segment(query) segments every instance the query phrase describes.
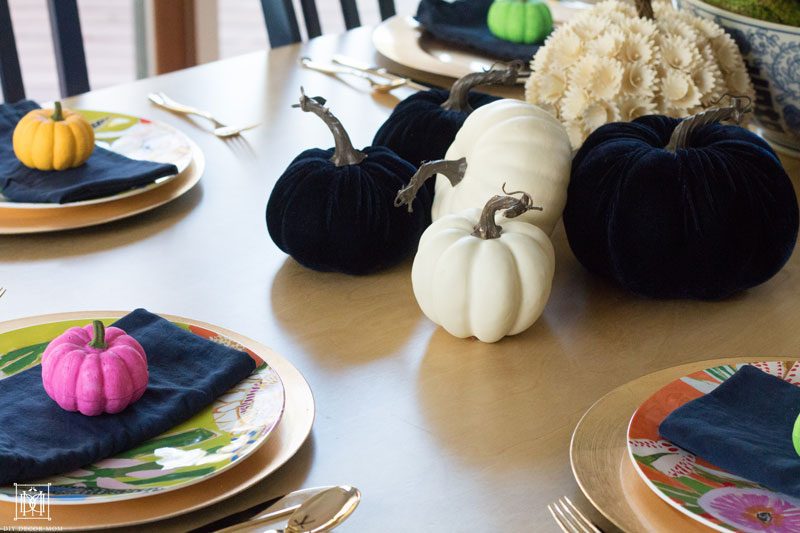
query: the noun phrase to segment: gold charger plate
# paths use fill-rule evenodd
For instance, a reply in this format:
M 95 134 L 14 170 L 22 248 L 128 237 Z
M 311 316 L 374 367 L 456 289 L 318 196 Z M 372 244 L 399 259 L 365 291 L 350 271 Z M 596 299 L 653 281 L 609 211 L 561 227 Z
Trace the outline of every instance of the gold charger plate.
M 197 144 L 187 138 L 191 146 L 192 154 L 191 164 L 176 178 L 172 179 L 160 186 L 133 196 L 126 196 L 113 201 L 77 206 L 66 206 L 57 210 L 47 209 L 0 209 L 0 234 L 21 234 L 60 231 L 98 225 L 133 216 L 159 207 L 183 195 L 199 182 L 205 167 L 205 157 Z
M 665 385 L 688 374 L 708 368 L 725 364 L 747 363 L 760 358 L 746 358 L 724 358 L 691 363 L 666 369 L 641 377 L 615 389 L 596 402 L 582 417 L 573 434 L 570 447 L 570 457 L 573 473 L 580 488 L 591 504 L 613 525 L 627 532 L 646 533 L 664 531 L 679 531 L 688 533 L 713 531 L 676 510 L 662 500 L 649 489 L 636 472 L 629 457 L 627 447 L 627 429 L 634 411 L 651 395 Z
M 289 460 L 297 451 L 309 435 L 314 421 L 315 407 L 310 387 L 300 372 L 287 360 L 262 344 L 227 329 L 187 318 L 163 314 L 164 318 L 214 331 L 248 348 L 257 354 L 277 372 L 283 382 L 285 391 L 285 405 L 283 418 L 266 443 L 240 464 L 207 481 L 165 494 L 147 497 L 146 505 L 136 500 L 69 506 L 50 506 L 51 521 L 46 524 L 64 530 L 85 530 L 138 525 L 174 517 L 212 505 L 240 493 L 265 478 Z M 51 314 L 14 320 L 0 323 L 0 333 L 15 329 L 54 321 L 96 317 L 119 317 L 127 313 L 116 311 L 98 311 Z M 0 527 L 18 525 L 15 521 L 15 504 L 0 502 Z

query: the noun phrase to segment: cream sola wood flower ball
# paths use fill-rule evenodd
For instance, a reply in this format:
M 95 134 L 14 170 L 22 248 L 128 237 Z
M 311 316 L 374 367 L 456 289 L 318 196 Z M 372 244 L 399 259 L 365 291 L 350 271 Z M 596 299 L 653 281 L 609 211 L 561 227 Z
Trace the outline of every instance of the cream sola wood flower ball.
M 669 2 L 640 0 L 635 4 L 617 0 L 607 0 L 585 11 L 552 33 L 530 63 L 533 72 L 526 85 L 526 100 L 547 109 L 563 122 L 574 148 L 578 148 L 590 133 L 605 123 L 632 120 L 642 115 L 661 114 L 676 117 L 689 116 L 712 106 L 727 94 L 754 97 L 753 88 L 740 53 L 734 41 L 715 23 L 674 9 Z

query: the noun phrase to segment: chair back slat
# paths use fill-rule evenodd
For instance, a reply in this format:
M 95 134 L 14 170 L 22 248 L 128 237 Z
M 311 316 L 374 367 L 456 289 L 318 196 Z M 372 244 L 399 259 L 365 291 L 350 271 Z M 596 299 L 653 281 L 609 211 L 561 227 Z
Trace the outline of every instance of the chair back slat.
M 71 96 L 89 91 L 89 82 L 78 8 L 76 0 L 48 0 L 48 6 L 61 95 L 63 97 Z
M 397 14 L 395 7 L 394 0 L 379 0 L 379 7 L 381 19 L 384 20 Z
M 2 90 L 3 101 L 11 103 L 24 99 L 25 94 L 18 56 L 8 2 L 8 0 L 0 0 L 0 86 Z
M 358 9 L 355 0 L 340 0 L 342 10 L 346 28 L 350 30 L 355 28 L 361 26 L 360 18 L 358 13 Z
M 315 0 L 300 0 L 300 2 L 307 31 L 309 38 L 317 37 L 321 35 L 321 27 L 318 12 L 316 6 Z
M 269 39 L 271 47 L 277 47 L 289 44 L 300 42 L 301 38 L 299 27 L 293 5 L 291 0 L 261 0 L 262 8 L 265 19 Z
M 293 7 L 292 0 L 261 0 L 271 46 L 273 47 L 300 42 L 301 38 L 297 17 Z M 315 0 L 300 0 L 304 19 L 309 39 L 322 35 L 320 20 Z M 346 28 L 350 30 L 361 26 L 356 0 L 339 0 Z M 381 19 L 384 20 L 396 14 L 394 0 L 377 0 L 379 8 Z

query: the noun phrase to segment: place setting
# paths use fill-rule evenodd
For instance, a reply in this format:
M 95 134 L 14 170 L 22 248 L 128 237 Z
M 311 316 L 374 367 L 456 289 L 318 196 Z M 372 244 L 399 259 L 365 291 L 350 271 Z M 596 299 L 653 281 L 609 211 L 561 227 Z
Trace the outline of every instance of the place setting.
M 196 143 L 178 129 L 158 121 L 113 112 L 66 109 L 60 102 L 41 108 L 34 101 L 25 101 L 12 104 L 0 104 L 0 191 L 0 235 L 57 231 L 80 228 L 114 221 L 154 209 L 183 195 L 198 183 L 205 167 L 204 156 Z
M 4 425 L 18 427 L 14 440 L 0 445 L 0 460 L 5 465 L 0 482 L 0 520 L 11 521 L 18 515 L 19 492 L 27 486 L 47 487 L 49 504 L 63 530 L 79 530 L 142 524 L 183 514 L 215 503 L 243 491 L 268 476 L 294 455 L 311 431 L 315 409 L 310 388 L 300 373 L 283 357 L 255 341 L 219 327 L 179 317 L 159 316 L 142 309 L 131 312 L 76 312 L 25 318 L 0 324 L 0 391 L 7 399 L 0 413 Z M 329 490 L 324 502 L 339 501 L 343 491 L 348 494 L 343 509 L 353 508 L 357 489 L 326 487 L 304 491 L 262 506 L 248 516 L 216 525 L 215 530 L 252 518 L 284 519 L 299 506 Z M 282 500 L 279 512 L 271 508 Z
M 592 5 L 588 2 L 548 0 L 544 2 L 522 2 L 486 0 L 421 0 L 415 16 L 397 15 L 386 20 L 376 27 L 372 37 L 374 46 L 379 53 L 394 62 L 418 71 L 459 78 L 471 72 L 486 71 L 499 61 L 530 60 L 553 26 L 561 25 Z M 514 17 L 536 21 L 528 31 L 512 29 Z

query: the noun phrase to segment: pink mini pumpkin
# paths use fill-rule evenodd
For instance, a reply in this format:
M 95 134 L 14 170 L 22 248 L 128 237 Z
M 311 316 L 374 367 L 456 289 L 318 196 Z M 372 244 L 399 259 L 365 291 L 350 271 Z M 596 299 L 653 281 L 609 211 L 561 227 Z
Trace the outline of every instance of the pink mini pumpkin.
M 50 342 L 42 357 L 42 378 L 45 391 L 62 408 L 69 411 L 78 411 L 87 416 L 94 416 L 104 413 L 114 414 L 123 410 L 142 396 L 147 388 L 148 378 L 147 358 L 143 348 L 136 340 L 120 328 L 110 327 L 106 330 L 102 322 L 96 319 L 90 326 L 71 328 Z

